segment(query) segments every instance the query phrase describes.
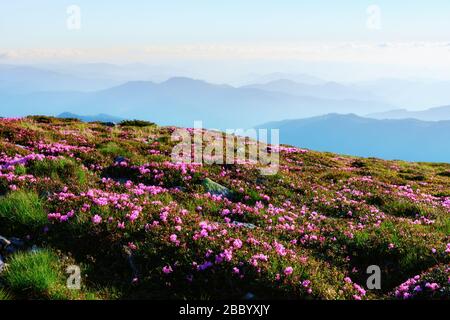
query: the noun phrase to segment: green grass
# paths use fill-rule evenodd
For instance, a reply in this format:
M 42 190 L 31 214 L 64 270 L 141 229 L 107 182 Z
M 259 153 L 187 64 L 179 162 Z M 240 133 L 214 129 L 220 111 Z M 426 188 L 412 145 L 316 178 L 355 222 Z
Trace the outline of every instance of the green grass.
M 155 126 L 155 123 L 141 120 L 124 120 L 119 123 L 119 125 L 123 127 L 127 126 L 136 127 L 142 127 Z
M 72 290 L 67 288 L 67 279 L 69 275 L 65 273 L 65 265 L 60 257 L 52 249 L 42 249 L 37 251 L 19 252 L 13 255 L 9 258 L 7 270 L 0 277 L 0 283 L 4 283 L 5 288 L 0 288 L 0 300 L 9 300 L 13 297 L 18 299 L 59 300 L 83 300 L 116 299 L 120 296 L 117 290 L 113 287 L 103 287 L 97 286 L 93 289 L 89 288 L 85 285 L 83 275 L 86 272 L 84 264 L 80 265 L 82 275 L 81 290 Z
M 80 165 L 71 159 L 61 158 L 62 159 L 52 160 L 46 159 L 42 161 L 36 161 L 31 164 L 28 169 L 28 173 L 32 174 L 38 177 L 49 177 L 53 180 L 59 180 L 63 182 L 70 183 L 75 182 L 80 185 L 84 185 L 87 180 L 86 176 L 86 172 L 82 169 Z
M 436 223 L 434 226 L 436 229 L 437 230 L 441 232 L 445 235 L 449 235 L 450 233 L 450 219 L 444 215 L 437 217 Z
M 400 199 L 390 200 L 387 204 L 385 204 L 383 208 L 387 213 L 395 216 L 404 217 L 414 218 L 417 214 L 424 215 L 426 214 L 419 205 L 406 200 Z
M 13 299 L 12 298 L 10 294 L 5 290 L 1 288 L 0 289 L 0 301 L 9 300 Z
M 44 116 L 37 115 L 33 116 L 29 116 L 28 118 L 32 120 L 37 123 L 41 123 L 48 124 L 56 123 L 58 121 L 57 118 L 48 116 Z
M 9 261 L 9 265 L 4 276 L 4 281 L 11 291 L 15 293 L 19 296 L 25 296 L 37 299 L 62 299 L 67 298 L 67 290 L 64 285 L 60 263 L 56 254 L 48 250 L 44 249 L 36 252 L 23 252 L 15 254 Z
M 37 194 L 33 192 L 19 191 L 15 191 L 0 199 L 0 221 L 0 225 L 4 224 L 8 224 L 11 226 L 25 227 L 28 229 L 33 229 L 41 227 L 47 223 L 47 215 L 43 208 L 41 200 Z
M 27 171 L 25 166 L 21 165 L 20 165 L 15 168 L 14 173 L 17 175 L 25 175 Z
M 127 150 L 121 146 L 114 142 L 110 142 L 108 143 L 103 145 L 98 148 L 99 152 L 107 156 L 120 156 L 127 157 L 131 156 L 131 153 Z

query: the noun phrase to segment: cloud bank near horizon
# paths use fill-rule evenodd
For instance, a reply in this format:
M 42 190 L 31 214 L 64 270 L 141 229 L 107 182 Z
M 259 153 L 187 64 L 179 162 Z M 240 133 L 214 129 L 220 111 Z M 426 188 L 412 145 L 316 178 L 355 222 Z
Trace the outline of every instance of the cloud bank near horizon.
M 429 66 L 450 67 L 450 41 L 448 42 L 393 42 L 371 43 L 355 42 L 287 44 L 283 43 L 251 44 L 222 44 L 218 43 L 204 44 L 154 45 L 135 47 L 81 48 L 0 48 L 0 59 L 21 62 L 41 62 L 46 60 L 71 61 L 83 61 L 103 59 L 126 62 L 139 61 L 148 61 L 153 59 L 176 60 L 200 59 L 239 60 L 255 59 L 266 60 L 296 60 L 316 62 L 340 62 L 344 63 L 355 62 L 373 64 L 391 64 L 411 66 Z
M 225 75 L 234 68 L 246 73 L 261 71 L 266 72 L 289 71 L 310 73 L 327 78 L 338 80 L 351 80 L 387 77 L 449 79 L 450 63 L 450 42 L 390 42 L 374 43 L 352 42 L 337 42 L 335 43 L 306 43 L 296 44 L 278 43 L 256 44 L 196 44 L 174 45 L 152 45 L 137 47 L 83 48 L 26 48 L 16 49 L 0 48 L 0 63 L 5 64 L 91 63 L 96 62 L 119 64 L 140 63 L 169 65 L 175 67 L 180 67 L 193 75 L 197 72 L 200 77 L 207 71 Z M 351 68 L 353 75 L 347 74 Z

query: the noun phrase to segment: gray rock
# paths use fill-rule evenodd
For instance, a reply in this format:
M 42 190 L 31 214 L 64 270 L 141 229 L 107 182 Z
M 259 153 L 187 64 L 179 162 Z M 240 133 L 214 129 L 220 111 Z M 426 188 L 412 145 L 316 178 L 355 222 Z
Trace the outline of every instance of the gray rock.
M 11 242 L 7 239 L 2 236 L 0 236 L 0 250 L 2 250 L 11 244 Z
M 203 182 L 202 184 L 206 191 L 213 195 L 222 196 L 227 198 L 231 198 L 232 196 L 232 192 L 227 188 L 215 182 L 208 178 L 206 178 Z
M 250 229 L 252 229 L 256 228 L 256 225 L 255 225 L 251 223 L 245 223 L 236 221 L 232 221 L 232 224 L 238 226 L 238 227 L 242 227 Z
M 9 239 L 10 243 L 4 250 L 4 252 L 8 254 L 12 254 L 24 248 L 25 244 L 24 241 L 18 238 L 13 237 Z
M 4 261 L 2 256 L 0 254 L 0 272 L 1 274 L 4 270 L 6 265 Z
M 13 237 L 10 238 L 11 245 L 13 245 L 17 247 L 24 247 L 25 243 L 24 241 L 19 238 Z
M 115 156 L 114 162 L 117 163 L 126 162 L 128 161 L 127 158 L 126 158 L 122 156 L 117 156 L 116 158 Z

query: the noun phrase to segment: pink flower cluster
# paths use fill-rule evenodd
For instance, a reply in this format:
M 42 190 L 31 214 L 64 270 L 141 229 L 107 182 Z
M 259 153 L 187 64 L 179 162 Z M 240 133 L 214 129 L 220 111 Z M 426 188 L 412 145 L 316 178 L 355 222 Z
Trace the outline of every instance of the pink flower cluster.
M 42 153 L 50 155 L 57 155 L 66 154 L 73 157 L 75 152 L 82 153 L 88 153 L 93 151 L 92 147 L 80 146 L 76 146 L 67 144 L 67 141 L 62 140 L 62 141 L 55 143 L 46 143 L 42 141 L 36 142 L 32 147 Z
M 421 275 L 417 275 L 409 279 L 400 285 L 395 291 L 395 296 L 399 298 L 405 299 L 409 299 L 413 297 L 422 291 L 427 290 L 432 292 L 437 290 L 441 287 L 436 283 L 425 282 L 427 283 L 421 283 Z
M 293 147 L 287 147 L 279 145 L 280 146 L 272 145 L 270 146 L 268 146 L 268 150 L 272 152 L 282 152 L 288 154 L 295 153 L 304 154 L 308 152 L 308 150 L 304 149 L 297 148 Z
M 40 161 L 44 159 L 45 159 L 45 155 L 32 153 L 25 156 L 17 155 L 14 157 L 10 157 L 4 154 L 3 153 L 0 157 L 0 170 L 1 170 L 13 171 L 17 165 L 25 165 L 30 161 L 35 160 Z

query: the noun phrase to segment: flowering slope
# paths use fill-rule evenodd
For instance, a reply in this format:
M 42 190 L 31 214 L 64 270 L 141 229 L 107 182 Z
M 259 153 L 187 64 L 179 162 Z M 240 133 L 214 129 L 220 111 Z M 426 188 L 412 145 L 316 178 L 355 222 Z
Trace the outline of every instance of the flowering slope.
M 133 122 L 115 126 L 42 117 L 31 117 L 22 119 L 0 119 L 0 234 L 6 238 L 17 237 L 24 240 L 23 248 L 44 248 L 60 256 L 60 269 L 72 264 L 82 266 L 82 288 L 77 295 L 71 294 L 61 297 L 83 299 L 186 298 L 209 299 L 254 297 L 259 298 L 313 299 L 396 299 L 431 298 L 448 299 L 450 295 L 450 165 L 355 158 L 280 146 L 280 171 L 272 176 L 263 176 L 255 164 L 244 162 L 233 165 L 184 164 L 171 162 L 170 153 L 175 144 L 170 137 L 175 128 Z M 26 291 L 10 284 L 11 271 L 0 273 L 0 290 L 12 298 L 51 298 L 56 295 L 40 293 L 28 285 Z M 366 287 L 367 269 L 372 264 L 381 268 L 381 290 L 370 290 Z M 226 192 L 208 192 L 208 184 Z M 14 256 L 3 252 L 7 264 Z

